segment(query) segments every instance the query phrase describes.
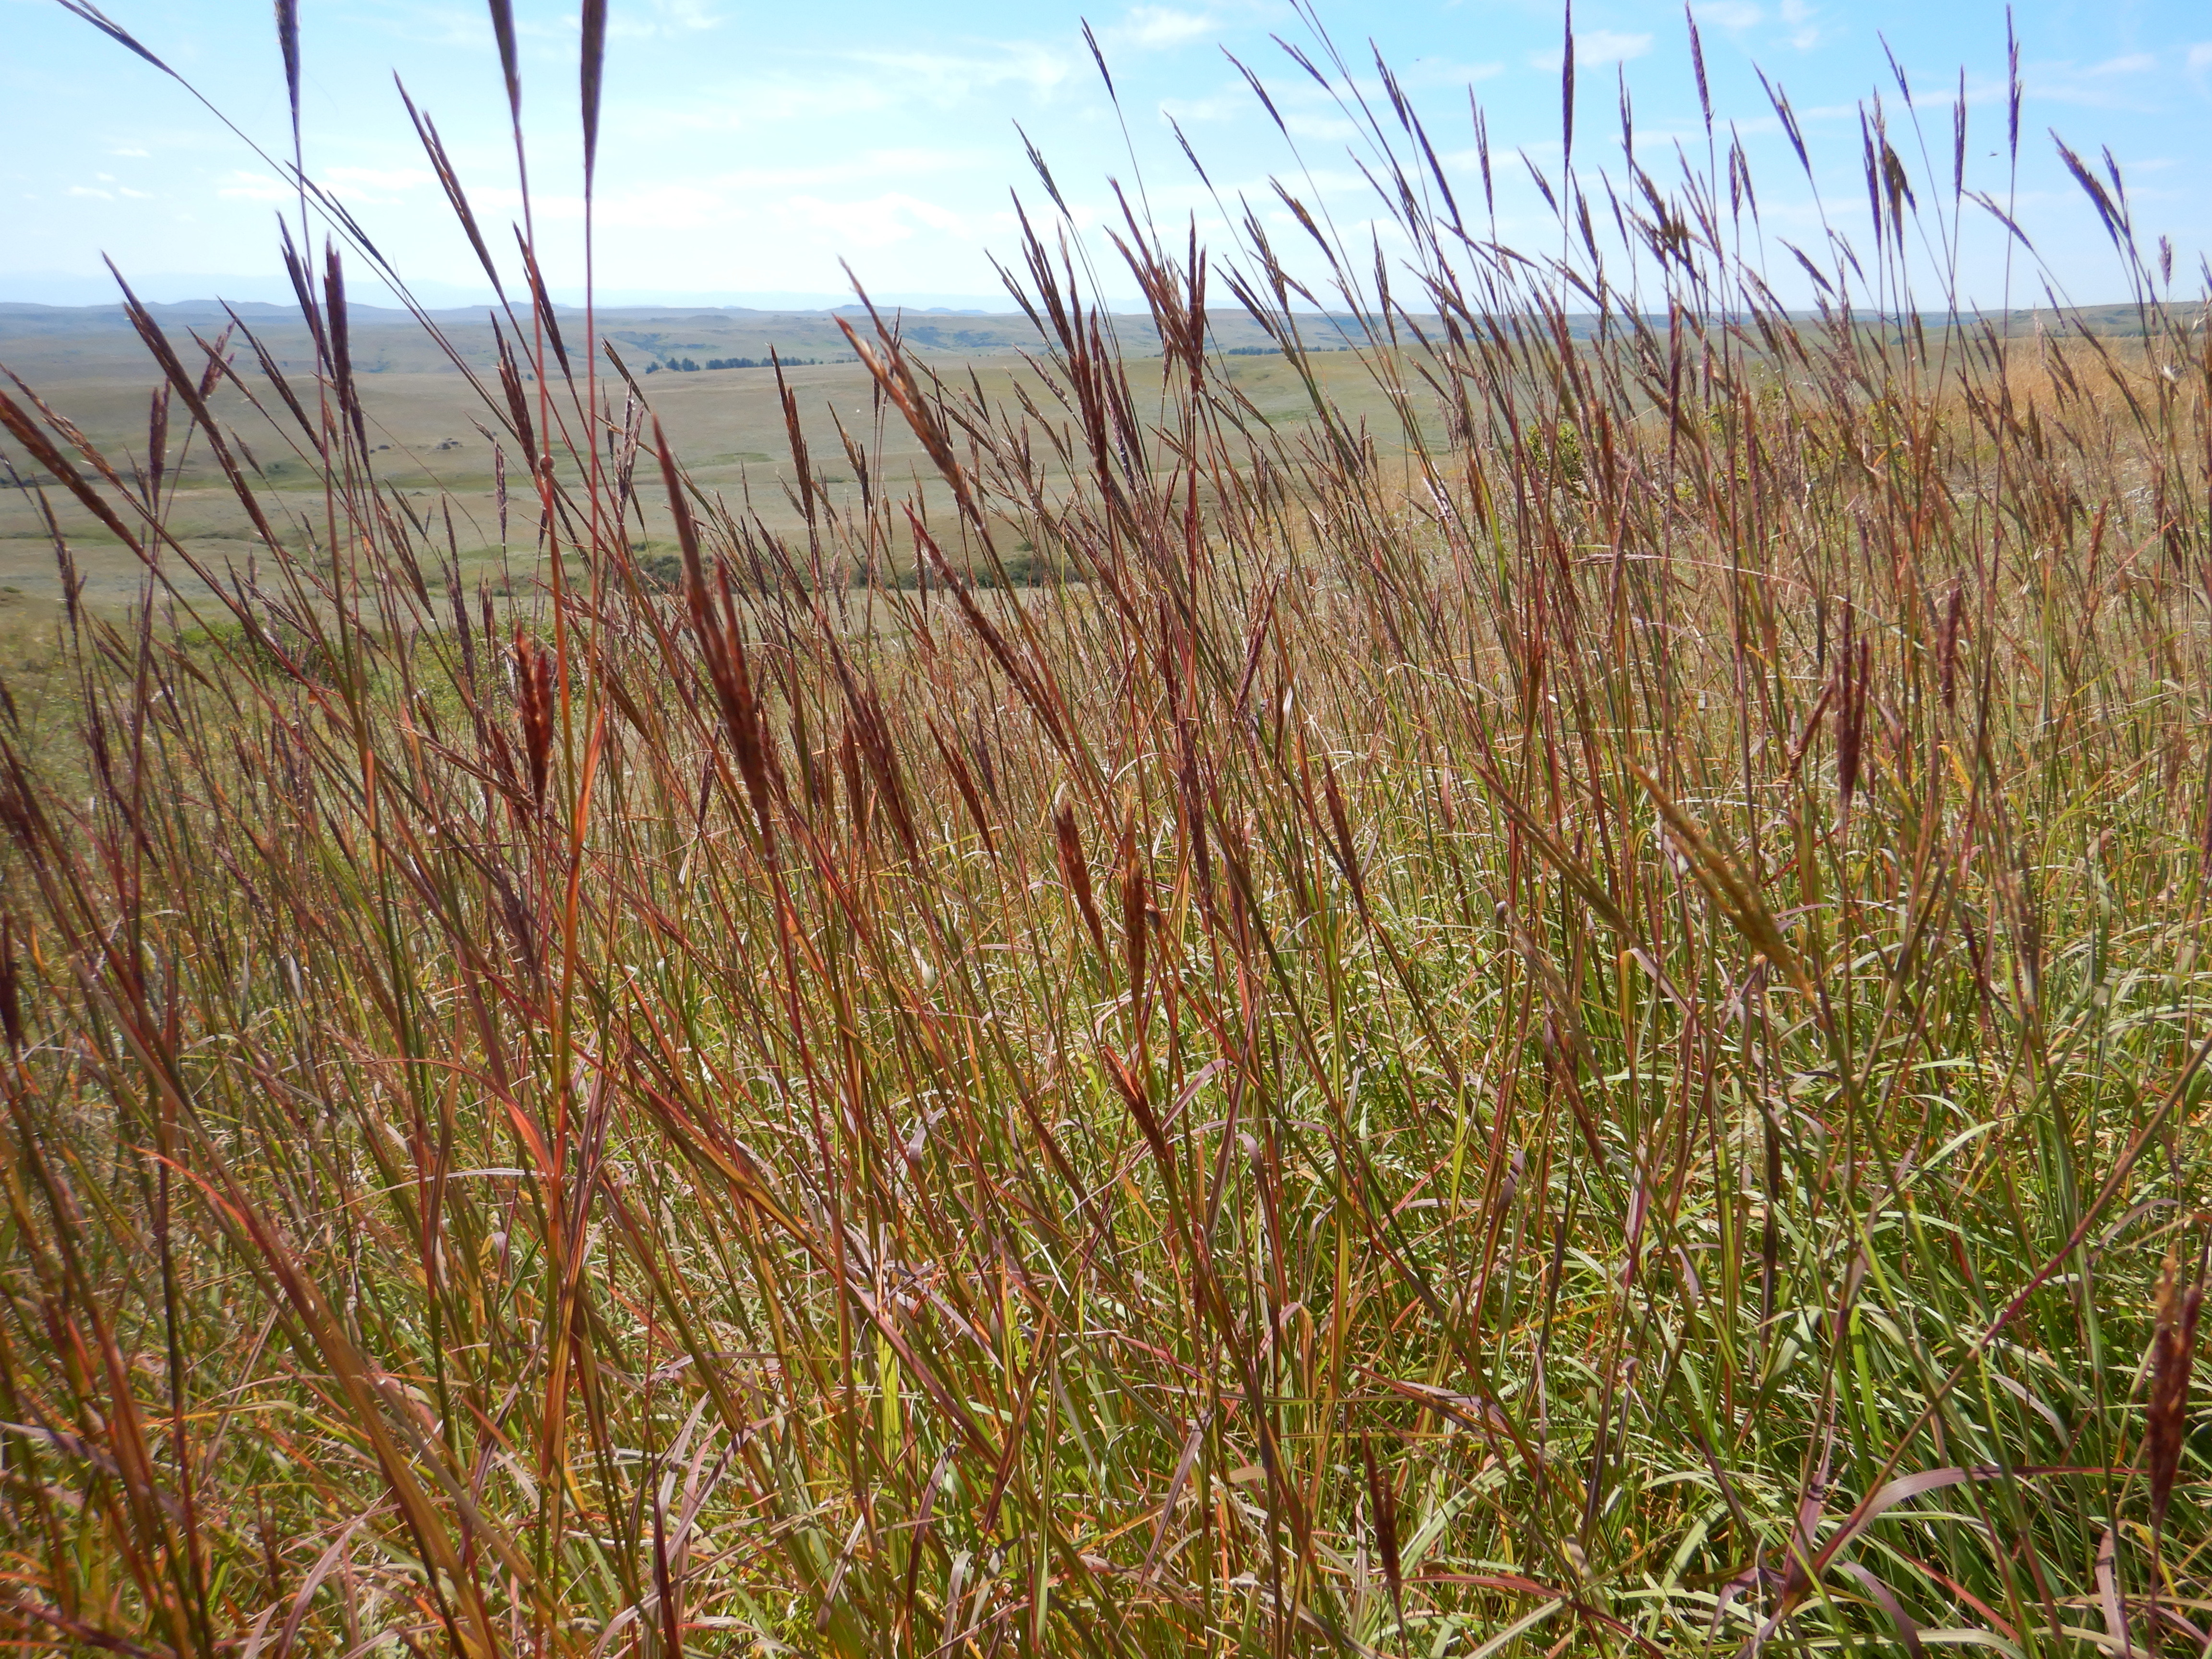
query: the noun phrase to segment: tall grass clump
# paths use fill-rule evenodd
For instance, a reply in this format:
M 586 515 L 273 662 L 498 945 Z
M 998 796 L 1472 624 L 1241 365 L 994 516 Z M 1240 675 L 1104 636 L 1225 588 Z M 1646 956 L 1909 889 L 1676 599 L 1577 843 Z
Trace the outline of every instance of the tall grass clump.
M 884 321 L 853 333 L 882 418 L 845 441 L 858 500 L 822 487 L 787 391 L 799 530 L 787 534 L 690 481 L 620 358 L 545 307 L 531 234 L 499 264 L 425 112 L 418 131 L 506 305 L 483 407 L 550 557 L 537 601 L 468 591 L 449 514 L 380 484 L 349 357 L 345 276 L 374 250 L 302 179 L 349 258 L 287 239 L 317 372 L 287 377 L 252 334 L 174 339 L 130 299 L 160 386 L 145 456 L 104 455 L 20 380 L 0 415 L 56 530 L 96 526 L 143 556 L 149 594 L 127 626 L 71 611 L 64 673 L 8 697 L 0 736 L 5 1247 L 0 1253 L 0 1625 L 22 1646 L 139 1655 L 1601 1654 L 1749 1651 L 2201 1654 L 2212 1619 L 2211 1434 L 2191 1379 L 2207 1244 L 2208 497 L 2212 350 L 2170 258 L 2136 251 L 2123 179 L 2073 160 L 2140 301 L 2133 337 L 1980 319 L 1943 272 L 1969 222 L 1964 106 L 1898 118 L 1957 126 L 1930 174 L 1866 116 L 1867 226 L 1801 256 L 1818 309 L 1787 312 L 1765 283 L 1749 163 L 1721 129 L 1708 167 L 1651 177 L 1628 130 L 1613 170 L 1538 176 L 1563 231 L 1557 254 L 1498 246 L 1480 179 L 1451 178 L 1384 65 L 1356 74 L 1322 43 L 1295 64 L 1342 98 L 1400 254 L 1354 244 L 1287 178 L 1296 251 L 1255 210 L 1219 252 L 1128 213 L 1115 240 L 1164 349 L 1127 354 L 1074 242 L 1036 220 L 1010 272 L 1038 344 L 1011 401 L 931 371 Z M 216 457 L 258 540 L 193 611 L 163 458 L 195 441 Z M 1223 304 L 1257 318 L 1310 396 L 1301 419 L 1264 418 L 1210 340 Z M 1347 415 L 1314 349 L 1351 328 L 1388 427 Z M 318 511 L 288 518 L 261 478 L 279 443 L 322 482 Z M 927 499 L 882 465 L 902 428 L 935 468 Z M 603 7 L 585 7 L 585 132 L 594 138 Z M 682 561 L 674 592 L 631 552 L 647 521 Z M 516 111 L 514 28 L 492 8 Z

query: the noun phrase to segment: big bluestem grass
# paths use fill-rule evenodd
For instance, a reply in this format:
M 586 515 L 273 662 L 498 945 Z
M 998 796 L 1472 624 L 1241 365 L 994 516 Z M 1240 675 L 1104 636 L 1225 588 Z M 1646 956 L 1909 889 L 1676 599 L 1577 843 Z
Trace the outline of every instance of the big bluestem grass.
M 2212 855 L 2207 338 L 2160 257 L 2137 253 L 2120 178 L 2077 166 L 2142 303 L 2134 337 L 2002 325 L 1916 295 L 1911 246 L 1954 250 L 1976 205 L 1959 170 L 1916 176 L 1869 112 L 1867 234 L 1808 270 L 1818 311 L 1786 313 L 1751 263 L 1756 197 L 1740 149 L 1680 179 L 1547 177 L 1563 252 L 1504 250 L 1472 218 L 1492 180 L 1451 178 L 1385 68 L 1376 108 L 1326 47 L 1305 68 L 1341 94 L 1407 256 L 1369 261 L 1288 181 L 1296 259 L 1255 214 L 1225 251 L 1127 215 L 1116 240 L 1164 349 L 1133 358 L 1052 225 L 1027 229 L 1011 280 L 1038 328 L 1032 374 L 1008 403 L 919 362 L 887 319 L 853 331 L 887 421 L 911 430 L 937 475 L 926 499 L 886 475 L 882 428 L 843 437 L 858 499 L 821 486 L 787 391 L 799 529 L 786 534 L 690 480 L 620 357 L 550 313 L 529 231 L 502 268 L 425 114 L 416 128 L 505 305 L 497 375 L 476 380 L 552 580 L 534 609 L 468 590 L 449 516 L 380 485 L 348 356 L 344 260 L 287 247 L 319 368 L 287 379 L 252 333 L 177 341 L 134 307 L 158 375 L 144 466 L 106 458 L 21 382 L 0 414 L 57 526 L 94 522 L 143 555 L 149 598 L 127 627 L 71 610 L 63 674 L 9 702 L 0 740 L 4 1626 L 22 1644 L 138 1654 L 1607 1654 L 1790 1650 L 2198 1653 L 2212 1598 L 2204 1431 L 2189 1389 L 2205 1235 L 2203 888 Z M 257 526 L 251 571 L 205 569 L 170 527 L 162 456 L 196 439 Z M 1262 419 L 1210 342 L 1224 298 L 1260 319 L 1310 395 L 1305 420 Z M 216 387 L 249 396 L 323 483 L 318 514 L 288 518 Z M 1353 331 L 1395 431 L 1348 416 L 1314 364 L 1316 292 Z M 675 584 L 632 556 L 647 514 L 682 551 Z M 594 138 L 603 11 L 587 7 L 584 100 Z M 191 566 L 222 601 L 195 613 L 162 583 Z M 514 109 L 513 22 L 494 6 Z

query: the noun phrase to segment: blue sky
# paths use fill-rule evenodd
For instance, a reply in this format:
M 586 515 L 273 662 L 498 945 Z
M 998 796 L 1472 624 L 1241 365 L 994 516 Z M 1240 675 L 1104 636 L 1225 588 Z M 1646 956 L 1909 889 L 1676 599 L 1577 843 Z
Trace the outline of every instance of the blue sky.
M 841 256 L 877 291 L 971 303 L 997 291 L 988 256 L 1013 250 L 1009 188 L 1042 198 L 1013 124 L 1036 138 L 1080 220 L 1094 223 L 1135 155 L 1155 214 L 1221 236 L 1218 210 L 1176 149 L 1163 112 L 1179 118 L 1222 196 L 1261 195 L 1268 175 L 1303 167 L 1341 223 L 1358 225 L 1371 210 L 1346 153 L 1350 124 L 1269 37 L 1311 43 L 1288 0 L 944 0 L 932 6 L 876 0 L 613 0 L 598 218 L 599 285 L 613 297 L 842 294 Z M 151 297 L 279 298 L 273 215 L 290 199 L 274 172 L 176 86 L 49 0 L 0 0 L 0 297 L 70 302 L 105 296 L 100 253 L 146 280 Z M 1820 194 L 1840 226 L 1863 230 L 1858 107 L 1881 93 L 1900 151 L 1917 158 L 1883 41 L 1906 70 L 1939 169 L 1948 174 L 1949 103 L 1964 69 L 1971 112 L 1969 185 L 2005 197 L 2005 9 L 1983 0 L 1710 0 L 1698 6 L 1718 118 L 1742 131 L 1771 234 L 1817 240 L 1811 195 L 1752 68 L 1782 82 L 1802 118 Z M 2085 303 L 2124 297 L 2125 281 L 2094 216 L 2055 159 L 2050 127 L 2093 159 L 2108 146 L 2126 176 L 2143 242 L 2172 238 L 2180 276 L 2212 246 L 2212 7 L 2176 0 L 2028 1 L 2016 8 L 2026 87 L 2018 215 L 2070 297 Z M 392 87 L 395 70 L 437 120 L 486 219 L 502 224 L 518 204 L 491 28 L 482 6 L 435 0 L 302 0 L 307 164 L 434 301 L 470 299 L 484 286 L 432 182 Z M 1486 110 L 1498 169 L 1501 240 L 1551 248 L 1559 234 L 1511 152 L 1522 146 L 1548 173 L 1559 156 L 1559 0 L 1317 0 L 1319 15 L 1349 60 L 1362 62 L 1370 36 L 1399 73 L 1468 200 L 1477 197 L 1468 89 Z M 1615 73 L 1627 75 L 1644 166 L 1671 170 L 1674 142 L 1705 150 L 1680 8 L 1636 0 L 1583 0 L 1577 9 L 1579 165 L 1619 171 Z M 107 9 L 274 154 L 288 152 L 283 78 L 266 0 L 109 0 Z M 556 288 L 580 283 L 574 7 L 517 0 L 541 244 Z M 1966 284 L 1984 305 L 2002 291 L 2002 238 L 1987 224 L 1967 239 Z M 1080 36 L 1087 14 L 1116 76 L 1128 146 Z M 1261 75 L 1292 131 L 1286 143 L 1224 54 L 1224 46 Z

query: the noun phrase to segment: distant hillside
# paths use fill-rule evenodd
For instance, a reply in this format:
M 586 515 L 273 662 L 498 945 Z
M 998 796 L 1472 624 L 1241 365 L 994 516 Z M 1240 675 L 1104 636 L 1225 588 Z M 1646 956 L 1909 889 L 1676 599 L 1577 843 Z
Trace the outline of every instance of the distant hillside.
M 598 331 L 634 373 L 665 370 L 709 372 L 764 364 L 773 354 L 787 362 L 849 362 L 852 354 L 836 319 L 864 317 L 862 307 L 848 305 L 829 310 L 763 311 L 735 307 L 611 307 L 597 313 Z M 143 367 L 134 330 L 120 305 L 63 307 L 0 301 L 0 352 L 26 368 L 34 364 L 93 375 L 138 374 Z M 1037 330 L 1024 314 L 886 308 L 884 313 L 925 356 L 987 358 L 1037 349 Z M 313 363 L 311 340 L 295 306 L 205 300 L 149 305 L 148 309 L 171 334 L 211 337 L 235 315 L 258 336 L 281 367 L 306 369 Z M 358 304 L 349 307 L 355 367 L 362 374 L 440 372 L 451 367 L 444 353 L 404 309 Z M 1978 317 L 2019 334 L 2077 326 L 2100 335 L 2123 337 L 2140 333 L 2143 318 L 2134 306 L 2112 305 L 2065 311 L 2022 310 Z M 497 358 L 489 310 L 466 307 L 427 312 L 429 319 L 471 366 L 490 366 Z M 1225 308 L 1212 315 L 1214 343 L 1231 354 L 1272 354 L 1273 343 L 1240 308 Z M 1323 348 L 1351 343 L 1360 332 L 1353 315 L 1314 313 L 1300 319 L 1310 345 Z M 1158 329 L 1147 315 L 1119 314 L 1110 319 L 1123 351 L 1140 357 L 1159 350 Z M 556 305 L 547 313 L 550 330 L 573 348 L 585 322 L 581 308 Z M 1570 335 L 1588 339 L 1596 330 L 1594 316 L 1570 318 Z M 532 313 L 526 307 L 515 313 L 522 329 L 533 327 Z M 1427 332 L 1436 319 L 1416 317 L 1414 325 Z
M 863 307 L 845 305 L 833 311 L 763 312 L 738 307 L 612 307 L 597 313 L 597 329 L 635 373 L 659 365 L 735 359 L 849 360 L 852 354 L 836 318 L 865 319 Z M 136 352 L 136 332 L 120 305 L 72 307 L 0 301 L 0 349 L 36 344 L 39 356 L 97 374 L 122 347 Z M 1037 331 L 1026 316 L 934 309 L 920 312 L 886 307 L 882 314 L 925 355 L 985 357 L 1036 349 Z M 173 335 L 193 331 L 210 338 L 236 314 L 286 367 L 307 367 L 312 347 L 296 307 L 202 301 L 149 305 L 148 311 Z M 404 309 L 356 304 L 348 307 L 356 367 L 364 374 L 434 371 L 447 365 L 444 355 Z M 429 320 L 471 363 L 490 363 L 496 354 L 488 308 L 428 311 Z M 1213 327 L 1218 345 L 1230 351 L 1271 350 L 1268 337 L 1239 309 L 1217 313 Z M 1124 349 L 1139 356 L 1158 350 L 1158 333 L 1150 316 L 1122 315 L 1111 321 Z M 552 329 L 571 345 L 584 326 L 582 309 L 556 305 L 547 313 Z M 1312 318 L 1313 343 L 1334 345 L 1352 319 Z M 529 307 L 515 313 L 522 328 L 534 325 Z

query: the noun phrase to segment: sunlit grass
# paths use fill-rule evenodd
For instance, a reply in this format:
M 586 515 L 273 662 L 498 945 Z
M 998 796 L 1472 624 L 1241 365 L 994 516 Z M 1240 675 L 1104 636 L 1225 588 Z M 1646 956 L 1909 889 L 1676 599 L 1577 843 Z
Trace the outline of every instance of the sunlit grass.
M 1164 357 L 1123 359 L 1041 240 L 1026 249 L 1042 371 L 1014 403 L 964 388 L 865 331 L 882 421 L 809 451 L 793 404 L 785 526 L 686 477 L 636 383 L 519 317 L 483 416 L 512 453 L 565 457 L 507 485 L 552 527 L 537 591 L 495 595 L 432 501 L 388 491 L 337 349 L 280 392 L 323 501 L 234 453 L 221 466 L 261 539 L 190 604 L 160 588 L 189 565 L 153 459 L 106 464 L 11 392 L 13 459 L 146 557 L 154 586 L 131 627 L 76 613 L 0 740 L 7 1133 L 0 1362 L 7 1626 L 19 1642 L 132 1653 L 1502 1653 L 1796 1651 L 2201 1652 L 2209 1606 L 2206 1431 L 2186 1401 L 2204 1217 L 2208 375 L 2200 312 L 2160 305 L 2124 343 L 1785 315 L 1731 262 L 1710 194 L 1638 230 L 1651 295 L 1491 255 L 1423 210 L 1419 155 L 1381 202 L 1420 250 L 1418 317 L 1368 304 L 1367 398 L 1399 422 L 1387 443 L 1342 413 L 1261 242 L 1234 249 L 1236 295 L 1285 340 L 1275 385 L 1313 388 L 1299 421 L 1267 420 L 1206 336 L 1225 274 L 1131 228 Z M 213 449 L 198 349 L 177 341 L 161 419 Z M 884 460 L 892 441 L 929 458 L 930 496 Z M 1866 261 L 1904 293 L 1900 222 Z

